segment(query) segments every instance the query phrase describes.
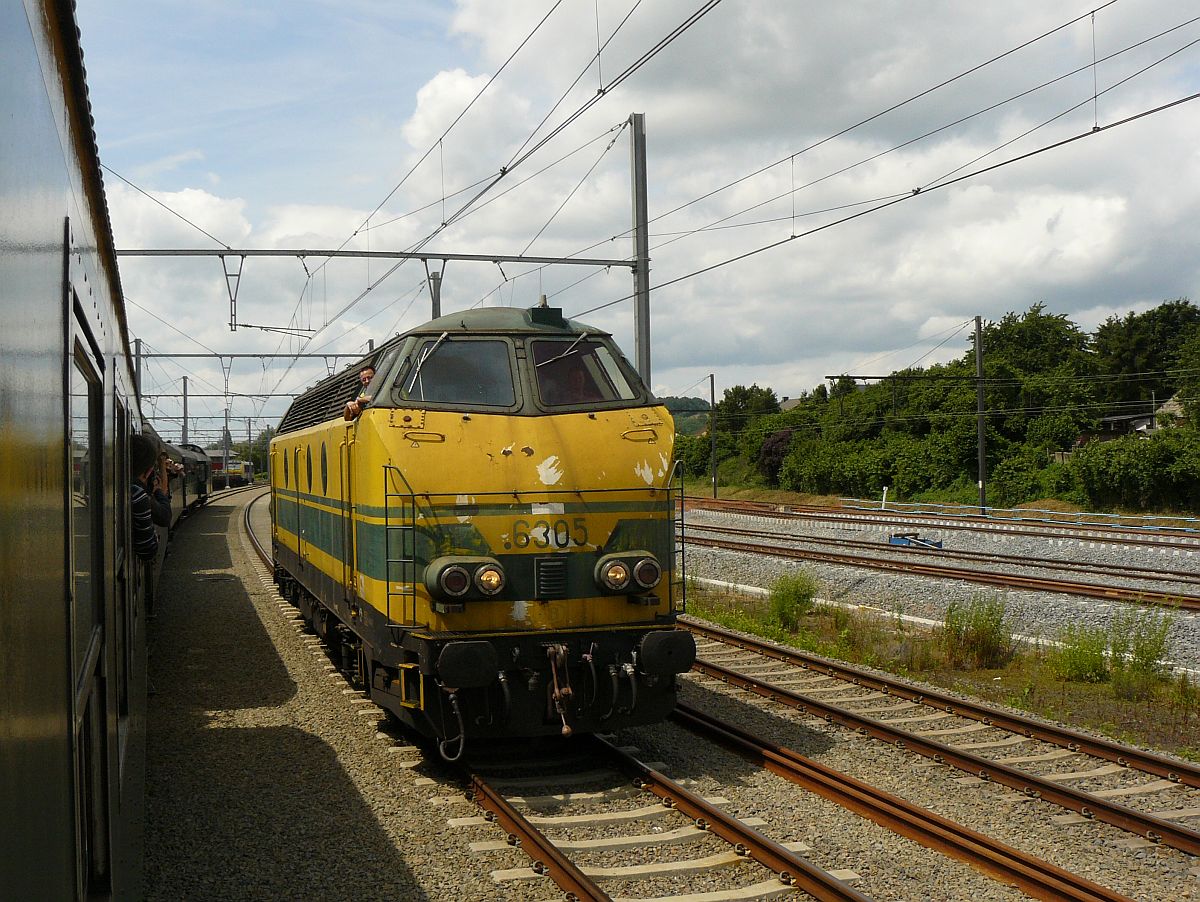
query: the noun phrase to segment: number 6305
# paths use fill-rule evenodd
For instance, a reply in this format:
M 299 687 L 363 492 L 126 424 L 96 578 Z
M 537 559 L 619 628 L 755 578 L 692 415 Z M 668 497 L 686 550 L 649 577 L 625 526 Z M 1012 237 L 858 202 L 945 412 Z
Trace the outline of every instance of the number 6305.
M 565 519 L 550 520 L 540 519 L 531 523 L 525 520 L 516 520 L 512 527 L 512 545 L 518 548 L 525 548 L 531 544 L 537 548 L 566 548 L 572 545 L 582 546 L 588 542 L 588 534 L 585 518 L 577 517 L 569 522 Z

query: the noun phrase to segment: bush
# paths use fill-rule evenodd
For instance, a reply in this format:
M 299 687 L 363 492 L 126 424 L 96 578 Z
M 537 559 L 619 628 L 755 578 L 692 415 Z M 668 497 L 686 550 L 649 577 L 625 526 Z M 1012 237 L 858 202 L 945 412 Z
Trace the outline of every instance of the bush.
M 1005 621 L 1006 609 L 1003 600 L 975 597 L 964 606 L 953 601 L 946 611 L 941 639 L 943 649 L 950 664 L 956 667 L 981 669 L 999 667 L 1011 660 L 1015 651 L 1015 643 Z
M 1138 700 L 1151 697 L 1164 676 L 1163 659 L 1166 655 L 1169 632 L 1174 617 L 1168 613 L 1159 614 L 1151 611 L 1129 609 L 1118 614 L 1112 622 L 1110 643 L 1113 690 L 1119 699 Z
M 1106 681 L 1110 675 L 1106 653 L 1109 645 L 1109 632 L 1102 627 L 1091 627 L 1081 624 L 1069 624 L 1059 631 L 1058 640 L 1060 645 L 1049 652 L 1047 658 L 1052 671 L 1061 679 L 1071 682 L 1097 683 Z
M 818 582 L 812 575 L 802 570 L 781 577 L 772 586 L 770 592 L 770 611 L 772 619 L 788 632 L 798 632 L 800 628 L 800 619 L 813 609 L 815 596 L 818 589 Z

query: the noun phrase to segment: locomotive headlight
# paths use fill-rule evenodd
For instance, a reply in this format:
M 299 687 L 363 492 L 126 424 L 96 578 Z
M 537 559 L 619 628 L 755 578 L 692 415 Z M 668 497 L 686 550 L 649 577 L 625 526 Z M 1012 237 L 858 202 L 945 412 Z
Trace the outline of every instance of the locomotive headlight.
M 475 572 L 475 584 L 478 590 L 485 595 L 494 595 L 503 589 L 505 582 L 504 573 L 498 565 L 486 564 Z
M 613 591 L 623 590 L 628 584 L 630 580 L 630 569 L 625 562 L 617 560 L 608 562 L 601 569 L 601 580 L 607 588 Z
M 662 574 L 661 567 L 653 557 L 648 557 L 638 561 L 633 569 L 633 579 L 642 589 L 649 590 L 654 588 L 660 581 Z
M 444 568 L 438 578 L 439 588 L 449 597 L 461 597 L 469 590 L 471 583 L 471 577 L 465 568 L 459 565 L 452 565 Z

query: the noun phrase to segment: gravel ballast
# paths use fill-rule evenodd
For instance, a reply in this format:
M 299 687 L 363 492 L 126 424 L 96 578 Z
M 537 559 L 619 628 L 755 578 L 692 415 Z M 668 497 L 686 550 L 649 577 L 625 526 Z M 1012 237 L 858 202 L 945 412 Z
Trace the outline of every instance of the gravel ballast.
M 243 496 L 218 497 L 181 526 L 171 546 L 150 631 L 150 675 L 146 863 L 147 899 L 175 902 L 180 899 L 515 900 L 555 898 L 555 887 L 544 880 L 499 886 L 490 877 L 492 868 L 524 866 L 529 860 L 516 849 L 482 856 L 470 852 L 471 841 L 503 838 L 495 826 L 450 826 L 449 819 L 479 814 L 449 772 L 385 730 L 380 711 L 349 689 L 310 636 L 302 635 L 251 550 L 241 524 Z
M 822 582 L 822 595 L 830 600 L 870 606 L 891 614 L 911 615 L 940 621 L 951 603 L 965 604 L 980 596 L 1003 598 L 1012 631 L 1033 638 L 1054 639 L 1066 625 L 1109 626 L 1115 614 L 1129 609 L 1130 603 L 1057 594 L 998 589 L 956 580 L 935 579 L 802 560 L 792 561 L 692 545 L 687 548 L 687 575 L 766 589 L 782 575 L 802 569 L 815 575 Z M 1147 546 L 1016 535 L 1008 532 L 981 533 L 951 530 L 922 529 L 921 536 L 944 541 L 947 548 L 1032 557 L 1059 557 L 1070 560 L 1200 571 L 1200 553 L 1182 552 Z M 890 531 L 876 525 L 857 527 L 823 522 L 692 511 L 688 513 L 688 528 L 702 529 L 705 524 L 775 531 L 781 534 L 852 538 L 869 545 L 885 545 Z M 1200 669 L 1200 614 L 1156 607 L 1150 609 L 1155 616 L 1165 613 L 1172 619 L 1167 659 L 1172 665 L 1194 670 Z
M 242 496 L 219 497 L 183 524 L 167 559 L 151 639 L 146 866 L 148 899 L 550 900 L 562 895 L 547 879 L 495 883 L 492 870 L 528 867 L 529 858 L 513 847 L 474 853 L 472 842 L 503 840 L 503 831 L 478 819 L 479 809 L 464 798 L 456 774 L 389 727 L 381 712 L 337 675 L 314 636 L 304 633 L 250 549 L 241 524 Z M 957 772 L 916 766 L 912 755 L 785 711 L 695 677 L 685 679 L 684 697 L 766 737 L 909 798 L 1140 899 L 1200 899 L 1194 861 L 1168 849 L 1125 849 L 1119 844 L 1127 835 L 1100 825 L 1056 829 L 1045 803 L 1021 802 L 994 787 L 964 788 L 954 783 Z M 854 871 L 856 888 L 877 899 L 1011 900 L 1022 894 L 859 818 L 666 723 L 621 733 L 619 740 L 639 747 L 643 760 L 664 760 L 675 779 L 690 779 L 700 794 L 726 796 L 733 813 L 767 819 L 762 831 L 781 842 L 802 840 L 811 847 L 805 854 L 822 867 Z M 724 553 L 713 553 L 714 578 L 753 583 L 751 563 L 732 576 Z M 682 879 L 657 885 L 682 891 L 690 882 Z M 626 856 L 606 852 L 605 863 L 620 864 Z M 582 838 L 605 832 L 589 826 L 577 831 Z M 688 858 L 681 847 L 662 855 Z M 258 523 L 265 526 L 265 505 L 259 504 Z

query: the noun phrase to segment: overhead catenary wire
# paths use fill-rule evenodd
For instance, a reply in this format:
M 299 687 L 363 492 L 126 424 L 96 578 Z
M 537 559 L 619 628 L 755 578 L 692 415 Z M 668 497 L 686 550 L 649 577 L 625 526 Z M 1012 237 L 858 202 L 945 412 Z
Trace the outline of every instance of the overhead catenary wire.
M 108 172 L 156 204 L 194 229 L 228 250 L 232 250 L 229 244 L 217 238 L 207 231 L 145 190 L 140 187 L 124 176 L 101 162 L 100 167 Z
M 1077 134 L 988 166 L 921 189 L 915 189 L 910 193 L 847 216 L 759 247 L 727 259 L 652 286 L 652 290 L 664 288 L 758 255 L 795 241 L 910 200 L 982 175 L 1084 139 L 1098 135 L 1200 98 L 1200 91 L 1140 112 L 1100 127 Z M 587 309 L 575 315 L 583 316 L 634 298 L 631 294 Z
M 713 230 L 736 218 L 790 196 L 794 200 L 796 192 L 803 191 L 939 134 L 1059 83 L 1091 68 L 1095 68 L 1093 63 L 1081 66 L 930 130 L 799 185 L 792 185 L 791 190 L 780 193 L 721 217 L 705 225 L 681 232 L 671 239 L 656 246 L 656 250 L 676 241 Z M 1099 62 L 1108 62 L 1200 20 L 1197 16 L 1108 54 Z M 994 149 L 989 154 L 1006 146 L 1084 105 L 1084 101 Z M 745 227 L 784 221 L 786 216 L 742 224 L 733 227 Z M 1140 71 L 1145 72 L 1186 48 L 1189 44 Z M 651 219 L 652 223 L 693 203 L 693 201 Z M 946 174 L 950 175 L 989 155 L 985 154 Z M 747 178 L 759 175 L 784 161 L 779 161 L 753 173 Z M 1139 72 L 1106 89 L 1105 93 L 1141 73 Z M 793 160 L 796 156 L 817 145 L 811 145 L 788 158 Z
M 656 216 L 652 218 L 651 222 L 682 210 L 740 184 L 790 160 L 799 155 L 806 153 L 847 134 L 975 73 L 1071 26 L 1114 4 L 1119 0 L 1111 0 L 1079 16 L 1073 18 L 963 71 L 863 119 L 841 129 L 786 156 Z
M 979 155 L 945 174 L 922 185 L 920 190 L 926 190 L 970 166 L 1007 147 L 1079 109 L 1086 106 L 1092 99 L 1086 98 L 1054 116 L 1024 131 L 983 154 Z M 1139 69 L 1099 92 L 1099 96 L 1103 96 L 1188 49 L 1200 43 L 1200 37 L 1188 42 L 1155 61 Z M 1093 125 L 1092 132 L 1103 130 L 1097 125 Z M 1198 21 L 1199 17 L 1190 21 Z
M 703 5 L 612 80 L 605 90 L 585 103 L 546 136 L 506 166 L 457 210 L 425 237 L 412 246 L 409 252 L 414 253 L 422 249 L 435 237 L 463 216 L 497 184 L 515 168 L 528 159 L 542 147 L 601 99 L 613 88 L 631 76 L 719 4 L 722 0 L 708 0 Z M 391 267 L 380 277 L 374 280 L 361 292 L 334 315 L 325 328 L 355 307 L 365 297 L 402 266 L 405 261 L 401 260 Z
M 786 216 L 726 226 L 725 222 L 772 202 L 808 188 L 900 149 L 956 126 L 1082 72 L 1090 66 L 1085 65 L 981 109 L 800 186 L 726 216 L 704 226 L 678 232 L 658 232 L 656 236 L 670 235 L 674 240 L 721 228 L 741 228 L 783 221 Z M 835 138 L 977 71 L 1073 24 L 1113 4 L 1109 3 L 1046 32 L 911 97 L 792 154 L 784 159 L 760 168 L 724 186 L 651 218 L 652 223 L 767 171 L 785 161 L 794 161 L 796 156 Z M 1198 21 L 1200 17 L 1194 17 L 1111 53 L 1098 62 L 1106 62 Z M 577 251 L 574 255 L 583 254 L 601 245 L 628 236 L 631 230 L 625 231 Z M 881 201 L 903 197 L 908 191 L 877 198 Z M 571 288 L 597 275 L 593 272 L 566 287 Z M 667 241 L 655 245 L 651 250 L 657 250 L 673 242 Z

